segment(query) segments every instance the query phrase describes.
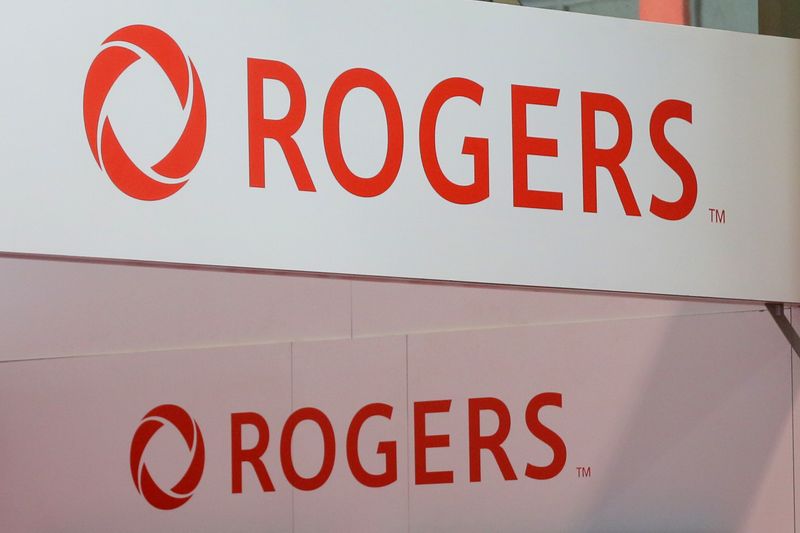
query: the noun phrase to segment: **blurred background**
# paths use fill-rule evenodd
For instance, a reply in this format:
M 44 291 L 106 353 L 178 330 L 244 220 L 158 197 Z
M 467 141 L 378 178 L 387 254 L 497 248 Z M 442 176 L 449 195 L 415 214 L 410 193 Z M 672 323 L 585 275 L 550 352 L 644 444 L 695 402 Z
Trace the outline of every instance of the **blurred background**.
M 495 0 L 493 2 L 583 13 L 688 25 L 726 30 L 800 38 L 800 0 Z

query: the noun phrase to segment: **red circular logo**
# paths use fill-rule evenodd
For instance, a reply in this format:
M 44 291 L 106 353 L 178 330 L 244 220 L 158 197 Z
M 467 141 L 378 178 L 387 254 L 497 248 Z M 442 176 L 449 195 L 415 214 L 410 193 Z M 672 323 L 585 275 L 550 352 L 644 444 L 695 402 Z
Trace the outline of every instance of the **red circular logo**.
M 131 197 L 142 200 L 159 200 L 174 194 L 187 183 L 186 175 L 196 166 L 202 153 L 206 131 L 206 110 L 203 90 L 195 67 L 172 38 L 159 29 L 144 25 L 131 25 L 116 31 L 103 42 L 104 47 L 92 63 L 85 82 L 83 106 L 86 135 L 94 157 L 100 167 L 120 190 Z M 183 109 L 189 109 L 186 125 L 176 143 L 161 160 L 151 167 L 156 176 L 149 176 L 133 162 L 119 142 L 108 116 L 103 116 L 103 107 L 109 92 L 120 75 L 130 66 L 140 59 L 142 52 L 150 56 L 160 67 L 171 83 Z
M 177 405 L 165 404 L 152 409 L 144 416 L 133 437 L 130 453 L 130 466 L 134 484 L 141 495 L 154 507 L 164 510 L 170 510 L 181 506 L 190 499 L 202 476 L 205 459 L 205 452 L 202 434 L 197 424 L 186 411 Z M 166 421 L 179 431 L 193 456 L 185 475 L 168 491 L 161 489 L 155 482 L 143 461 L 143 453 L 150 440 L 158 430 L 162 428 Z

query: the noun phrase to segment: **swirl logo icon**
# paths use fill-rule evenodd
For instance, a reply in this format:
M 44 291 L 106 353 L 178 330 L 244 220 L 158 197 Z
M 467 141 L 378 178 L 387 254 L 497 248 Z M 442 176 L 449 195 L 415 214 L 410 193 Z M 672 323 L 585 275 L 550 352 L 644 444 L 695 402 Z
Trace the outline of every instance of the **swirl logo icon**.
M 164 199 L 181 189 L 188 181 L 187 175 L 197 165 L 204 146 L 206 131 L 206 108 L 204 94 L 195 66 L 170 36 L 156 28 L 144 25 L 131 25 L 116 31 L 103 42 L 103 47 L 90 66 L 85 83 L 83 103 L 84 123 L 88 142 L 96 162 L 122 192 L 135 199 L 151 201 Z M 162 159 L 145 171 L 134 163 L 120 143 L 109 118 L 103 109 L 108 94 L 122 73 L 145 54 L 149 55 L 164 72 L 171 84 L 183 109 L 188 109 L 186 124 L 178 140 Z
M 202 476 L 205 462 L 205 450 L 202 434 L 197 424 L 186 411 L 177 405 L 165 404 L 152 409 L 144 416 L 133 437 L 130 452 L 130 465 L 132 478 L 139 493 L 154 507 L 163 510 L 171 510 L 179 507 L 190 499 Z M 179 481 L 169 490 L 165 491 L 155 482 L 143 460 L 144 451 L 153 436 L 168 422 L 179 431 L 192 455 L 188 469 Z

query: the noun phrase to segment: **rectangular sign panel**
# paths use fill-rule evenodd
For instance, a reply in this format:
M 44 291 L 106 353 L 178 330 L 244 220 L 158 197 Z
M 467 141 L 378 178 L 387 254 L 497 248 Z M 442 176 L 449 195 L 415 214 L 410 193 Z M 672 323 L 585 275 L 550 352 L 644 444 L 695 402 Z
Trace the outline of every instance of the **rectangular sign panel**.
M 0 31 L 0 162 L 0 251 L 5 252 L 646 293 L 800 302 L 800 43 L 790 40 L 461 1 L 264 1 L 256 3 L 86 1 L 75 7 L 58 2 L 17 3 Z
M 766 313 L 732 313 L 698 317 L 645 319 L 350 340 L 37 360 L 0 364 L 0 514 L 3 533 L 41 531 L 204 532 L 611 531 L 791 531 L 793 519 L 790 349 Z

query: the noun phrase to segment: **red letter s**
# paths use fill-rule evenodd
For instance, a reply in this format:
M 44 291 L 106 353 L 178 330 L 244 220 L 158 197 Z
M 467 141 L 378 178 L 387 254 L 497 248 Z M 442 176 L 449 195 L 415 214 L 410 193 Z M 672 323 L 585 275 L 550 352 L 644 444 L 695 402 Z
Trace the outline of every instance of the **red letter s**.
M 528 428 L 532 434 L 552 449 L 553 453 L 553 458 L 550 464 L 546 466 L 537 466 L 529 464 L 526 466 L 525 475 L 531 478 L 541 480 L 551 479 L 560 473 L 566 464 L 567 454 L 566 445 L 559 435 L 541 423 L 538 417 L 540 409 L 545 406 L 562 407 L 562 394 L 549 392 L 540 394 L 531 399 L 526 409 L 525 417 Z
M 665 201 L 653 195 L 651 200 L 650 211 L 658 217 L 668 220 L 679 220 L 689 215 L 694 208 L 697 198 L 697 177 L 691 165 L 679 151 L 666 139 L 665 130 L 666 122 L 671 118 L 678 118 L 692 124 L 692 106 L 687 102 L 676 100 L 666 100 L 658 105 L 653 112 L 650 123 L 650 135 L 653 146 L 660 157 L 678 176 L 682 182 L 683 192 L 680 198 L 674 202 Z

